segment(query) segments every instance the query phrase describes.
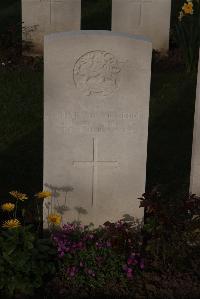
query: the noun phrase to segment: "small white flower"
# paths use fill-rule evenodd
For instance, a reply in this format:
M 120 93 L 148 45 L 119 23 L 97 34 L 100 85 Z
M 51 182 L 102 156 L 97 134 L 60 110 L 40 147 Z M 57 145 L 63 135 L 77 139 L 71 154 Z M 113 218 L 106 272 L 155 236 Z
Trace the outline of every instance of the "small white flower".
M 178 18 L 179 20 L 180 21 L 181 21 L 184 15 L 182 11 L 181 11 Z
M 3 62 L 0 64 L 3 66 L 7 65 Z

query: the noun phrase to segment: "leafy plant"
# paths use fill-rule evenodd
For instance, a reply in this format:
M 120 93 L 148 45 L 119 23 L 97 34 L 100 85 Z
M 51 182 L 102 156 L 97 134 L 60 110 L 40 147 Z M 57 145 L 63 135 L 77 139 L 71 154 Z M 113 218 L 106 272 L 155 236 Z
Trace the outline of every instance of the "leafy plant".
M 193 263 L 200 264 L 197 253 L 200 246 L 200 202 L 199 198 L 192 195 L 188 197 L 180 198 L 175 198 L 168 193 L 163 194 L 160 191 L 158 186 L 152 192 L 144 194 L 142 198 L 140 198 L 141 202 L 141 207 L 145 207 L 147 215 L 146 221 L 144 226 L 144 230 L 146 233 L 146 252 L 150 254 L 151 261 L 156 266 L 167 269 L 171 268 L 182 271 L 186 270 L 187 271 L 191 269 L 194 271 Z
M 32 208 L 30 212 L 30 199 L 27 194 L 16 191 L 12 191 L 8 194 L 13 198 L 9 201 L 4 203 L 0 207 L 4 214 L 8 219 L 2 223 L 2 227 L 7 228 L 11 228 L 18 227 L 22 225 L 32 224 L 34 223 L 37 227 L 38 232 L 41 231 L 43 222 L 42 219 L 42 204 L 44 199 L 48 198 L 52 198 L 52 193 L 48 191 L 39 192 L 35 194 L 33 200 L 31 201 L 32 205 Z M 53 227 L 56 225 L 60 225 L 61 221 L 61 215 L 54 213 L 48 213 L 47 222 L 48 220 L 49 227 Z M 29 218 L 33 218 L 31 223 Z M 20 220 L 17 219 L 19 216 Z
M 0 289 L 5 296 L 12 297 L 19 295 L 33 295 L 35 291 L 41 287 L 46 279 L 54 274 L 55 270 L 55 250 L 51 243 L 50 239 L 39 239 L 36 234 L 32 231 L 30 226 L 25 227 L 21 227 L 5 230 L 2 231 L 0 237 Z
M 59 265 L 59 271 L 55 279 L 50 286 L 50 290 L 55 289 L 55 285 L 60 290 L 57 292 L 64 296 L 74 296 L 78 297 L 101 293 L 105 295 L 105 293 L 112 294 L 117 290 L 118 294 L 123 294 L 127 292 L 129 281 L 134 280 L 135 276 L 139 275 L 144 267 L 144 262 L 139 251 L 134 252 L 134 246 L 139 247 L 134 244 L 133 235 L 131 232 L 131 225 L 119 220 L 117 223 L 108 223 L 103 227 L 91 230 L 90 227 L 84 227 L 77 223 L 64 225 L 62 230 L 54 231 L 52 238 L 57 248 L 58 256 L 60 260 Z
M 163 297 L 168 299 L 180 297 L 187 299 L 198 293 L 199 270 L 200 262 L 198 255 L 200 244 L 200 199 L 194 195 L 174 197 L 173 188 L 166 187 L 165 193 L 160 187 L 156 187 L 151 192 L 143 194 L 140 200 L 140 206 L 146 209 L 146 218 L 144 224 L 127 215 L 115 223 L 107 222 L 102 226 L 94 229 L 92 225 L 84 226 L 77 222 L 67 224 L 60 228 L 61 220 L 61 215 L 53 213 L 47 215 L 51 236 L 41 239 L 27 223 L 28 204 L 29 200 L 26 194 L 16 191 L 11 191 L 12 200 L 1 205 L 1 210 L 7 215 L 7 220 L 3 222 L 0 238 L 0 286 L 3 296 L 15 298 L 22 296 L 31 296 L 44 295 L 49 298 L 80 298 L 101 296 L 111 298 L 126 296 L 130 298 L 156 298 Z M 34 199 L 36 210 L 38 212 L 36 221 L 41 222 L 38 204 L 42 203 L 43 199 L 48 198 L 52 201 L 52 193 L 48 191 L 43 191 L 36 194 Z M 20 221 L 15 217 L 20 213 Z M 193 289 L 192 295 L 189 290 Z
M 1 29 L 0 32 L 0 53 L 1 59 L 10 61 L 11 60 L 15 60 L 21 56 L 21 30 L 20 32 L 21 27 L 20 24 L 11 24 L 13 25 L 9 25 L 5 31 L 1 32 Z
M 180 11 L 176 26 L 175 25 L 176 31 L 176 35 L 178 43 L 182 51 L 183 57 L 185 62 L 187 73 L 195 70 L 197 66 L 198 57 L 200 41 L 200 4 L 199 0 L 187 0 L 182 7 Z

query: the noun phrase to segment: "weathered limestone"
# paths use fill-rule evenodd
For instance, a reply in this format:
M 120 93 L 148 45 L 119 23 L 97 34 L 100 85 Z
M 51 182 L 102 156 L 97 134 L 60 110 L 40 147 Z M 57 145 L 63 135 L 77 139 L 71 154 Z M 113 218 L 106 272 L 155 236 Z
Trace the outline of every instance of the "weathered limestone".
M 47 214 L 55 210 L 63 213 L 63 222 L 79 220 L 87 224 L 92 222 L 96 225 L 103 224 L 106 220 L 114 221 L 120 219 L 126 214 L 140 218 L 143 218 L 143 209 L 139 207 L 138 197 L 144 192 L 145 188 L 147 145 L 151 64 L 152 44 L 140 37 L 106 31 L 81 31 L 79 32 L 59 33 L 45 36 L 44 51 L 44 76 L 45 84 L 44 91 L 45 95 L 44 112 L 44 187 L 53 190 L 55 196 L 50 201 L 46 200 L 44 204 L 44 220 L 46 224 Z
M 146 36 L 151 39 L 153 44 L 153 48 L 159 50 L 168 50 L 169 42 L 170 20 L 171 10 L 171 0 L 112 0 L 112 30 L 115 32 L 123 32 L 133 34 L 138 34 Z
M 199 57 L 199 63 L 198 74 L 197 85 L 196 100 L 195 109 L 194 128 L 193 139 L 192 158 L 191 168 L 190 187 L 190 191 L 198 196 L 200 196 L 200 54 Z
M 45 34 L 57 32 L 76 30 L 80 30 L 81 18 L 81 0 L 22 0 L 22 11 L 23 33 L 23 39 L 28 42 L 31 42 L 33 46 L 30 51 L 32 53 L 41 54 L 43 51 L 43 38 Z

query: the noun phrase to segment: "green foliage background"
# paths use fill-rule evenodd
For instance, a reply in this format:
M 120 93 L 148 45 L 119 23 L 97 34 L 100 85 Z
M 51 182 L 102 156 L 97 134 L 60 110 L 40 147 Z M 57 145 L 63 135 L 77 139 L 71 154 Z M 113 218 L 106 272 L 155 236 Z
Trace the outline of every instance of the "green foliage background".
M 21 26 L 20 21 L 21 23 L 21 0 L 1 0 L 0 3 L 0 33 L 5 32 L 10 25 L 17 25 L 19 30 L 20 30 Z

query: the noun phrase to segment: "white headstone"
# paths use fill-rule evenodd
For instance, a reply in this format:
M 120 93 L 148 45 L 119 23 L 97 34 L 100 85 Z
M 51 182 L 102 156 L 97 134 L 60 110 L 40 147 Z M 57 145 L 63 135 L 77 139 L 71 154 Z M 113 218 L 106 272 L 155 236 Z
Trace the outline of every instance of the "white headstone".
M 170 19 L 171 11 L 171 0 L 112 0 L 112 30 L 115 32 L 123 32 L 131 34 L 138 34 L 146 36 L 152 40 L 153 48 L 159 50 L 168 50 L 169 44 Z
M 194 128 L 193 138 L 192 157 L 191 170 L 190 185 L 190 189 L 191 193 L 195 194 L 200 197 L 200 54 L 199 56 L 199 63 L 198 74 L 197 85 L 196 100 L 195 109 Z
M 57 32 L 76 30 L 80 30 L 81 18 L 81 0 L 22 0 L 22 11 L 23 33 L 23 38 L 24 40 L 32 43 L 34 47 L 30 52 L 35 53 L 43 53 L 43 39 L 45 34 Z
M 64 222 L 68 221 L 79 220 L 87 224 L 92 222 L 96 225 L 102 224 L 106 221 L 112 221 L 120 219 L 126 214 L 141 218 L 143 217 L 143 209 L 139 207 L 138 197 L 145 191 L 146 166 L 150 86 L 152 44 L 149 41 L 125 34 L 117 34 L 106 31 L 82 31 L 71 33 L 61 33 L 45 36 L 44 57 L 45 102 L 44 107 L 44 188 L 50 187 L 57 194 L 51 203 L 56 206 L 65 210 L 67 205 L 69 210 L 64 213 Z M 44 202 L 44 221 L 46 221 L 48 201 Z M 74 188 L 72 192 L 69 191 L 67 200 L 65 196 L 70 188 Z

